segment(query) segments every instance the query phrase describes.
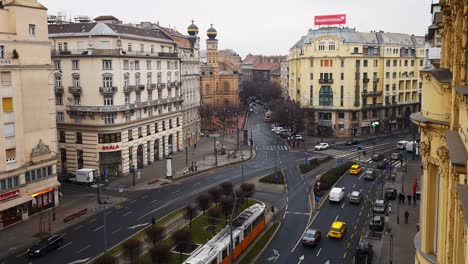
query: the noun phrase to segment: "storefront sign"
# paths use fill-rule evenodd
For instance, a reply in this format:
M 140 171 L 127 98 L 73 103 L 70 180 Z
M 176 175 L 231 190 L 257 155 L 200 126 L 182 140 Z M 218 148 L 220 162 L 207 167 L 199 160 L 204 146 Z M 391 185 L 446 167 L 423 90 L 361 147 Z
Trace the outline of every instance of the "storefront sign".
M 117 150 L 121 147 L 118 145 L 104 145 L 103 147 L 102 145 L 102 150 L 106 151 L 113 150 Z
M 8 192 L 1 194 L 0 195 L 0 202 L 3 202 L 11 199 L 16 198 L 20 196 L 20 190 L 16 190 Z
M 335 14 L 337 15 L 333 15 L 315 16 L 315 17 L 314 21 L 316 26 L 323 25 L 333 25 L 346 24 L 346 14 Z

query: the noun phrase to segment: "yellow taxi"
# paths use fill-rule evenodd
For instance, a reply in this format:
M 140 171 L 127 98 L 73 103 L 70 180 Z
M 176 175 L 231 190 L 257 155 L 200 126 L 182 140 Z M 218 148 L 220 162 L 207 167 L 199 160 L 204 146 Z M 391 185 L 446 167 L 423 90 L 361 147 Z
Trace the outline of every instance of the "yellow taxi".
M 332 238 L 342 238 L 346 230 L 346 223 L 344 222 L 338 221 L 334 221 L 331 226 L 328 236 Z
M 361 166 L 359 164 L 355 164 L 353 165 L 352 165 L 349 171 L 349 173 L 355 175 L 359 174 L 362 170 Z

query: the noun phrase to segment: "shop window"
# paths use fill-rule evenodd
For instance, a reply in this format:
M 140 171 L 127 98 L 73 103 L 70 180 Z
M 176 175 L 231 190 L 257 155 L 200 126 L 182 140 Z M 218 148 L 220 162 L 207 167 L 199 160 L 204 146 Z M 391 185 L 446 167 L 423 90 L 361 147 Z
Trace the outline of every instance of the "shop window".
M 99 143 L 101 144 L 114 143 L 121 142 L 121 134 L 119 131 L 119 133 L 101 134 L 99 134 Z M 132 130 L 128 130 L 129 136 L 129 141 L 133 139 L 131 134 Z
M 76 143 L 78 144 L 82 144 L 82 132 L 76 132 Z

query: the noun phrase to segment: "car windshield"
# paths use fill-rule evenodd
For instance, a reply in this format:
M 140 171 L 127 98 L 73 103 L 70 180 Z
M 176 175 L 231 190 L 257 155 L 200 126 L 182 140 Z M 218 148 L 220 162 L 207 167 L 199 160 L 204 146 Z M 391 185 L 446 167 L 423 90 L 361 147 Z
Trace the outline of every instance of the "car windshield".
M 305 233 L 304 237 L 307 238 L 314 238 L 315 234 L 315 231 L 309 231 Z
M 332 227 L 331 230 L 335 232 L 339 232 L 342 230 L 340 228 Z
M 384 206 L 383 201 L 377 201 L 375 204 L 376 207 L 383 207 Z
M 35 245 L 39 246 L 43 246 L 47 244 L 48 238 L 49 237 L 45 238 L 44 238 L 36 242 Z
M 360 193 L 358 192 L 352 192 L 351 197 L 358 197 Z

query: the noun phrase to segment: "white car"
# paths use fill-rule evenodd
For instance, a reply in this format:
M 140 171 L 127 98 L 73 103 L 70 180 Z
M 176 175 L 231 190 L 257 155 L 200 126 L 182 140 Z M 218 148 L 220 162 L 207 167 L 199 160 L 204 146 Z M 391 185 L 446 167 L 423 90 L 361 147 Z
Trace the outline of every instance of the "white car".
M 319 143 L 319 144 L 315 146 L 315 150 L 324 150 L 329 148 L 329 144 L 327 143 Z
M 345 188 L 343 187 L 333 187 L 329 194 L 329 201 L 331 202 L 335 202 L 339 203 L 343 200 L 345 193 Z

